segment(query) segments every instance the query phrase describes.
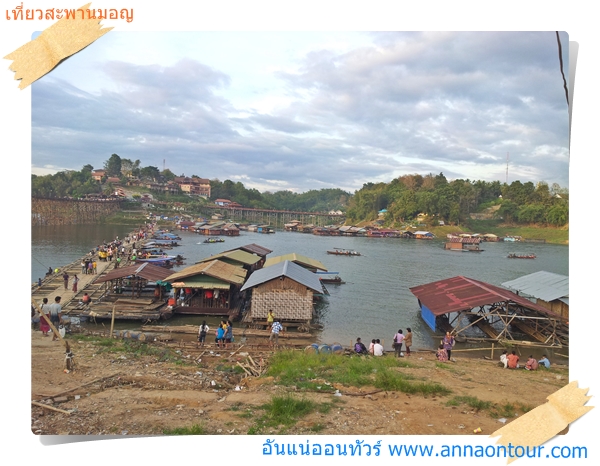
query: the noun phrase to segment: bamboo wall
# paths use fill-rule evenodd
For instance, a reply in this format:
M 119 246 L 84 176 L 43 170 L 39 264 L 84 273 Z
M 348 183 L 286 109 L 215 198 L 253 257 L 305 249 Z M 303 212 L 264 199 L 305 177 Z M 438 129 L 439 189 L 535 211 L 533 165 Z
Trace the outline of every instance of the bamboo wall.
M 569 318 L 569 307 L 570 306 L 559 300 L 555 300 L 551 302 L 548 302 L 541 299 L 537 299 L 537 304 L 541 305 L 549 310 L 558 314 L 567 319 Z
M 32 226 L 48 226 L 61 225 L 84 224 L 94 224 L 115 213 L 121 209 L 121 200 L 98 201 L 90 200 L 50 199 L 32 198 Z
M 266 319 L 269 309 L 272 309 L 276 318 L 287 320 L 300 320 L 311 321 L 313 313 L 313 291 L 298 283 L 284 276 L 284 280 L 276 279 L 254 288 L 252 295 L 252 304 L 251 311 L 253 319 Z

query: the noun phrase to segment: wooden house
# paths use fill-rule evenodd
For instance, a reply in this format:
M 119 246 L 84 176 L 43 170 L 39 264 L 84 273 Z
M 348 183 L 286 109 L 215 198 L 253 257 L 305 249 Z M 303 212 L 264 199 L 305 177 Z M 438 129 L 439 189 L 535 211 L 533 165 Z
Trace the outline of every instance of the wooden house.
M 567 319 L 569 318 L 569 277 L 562 275 L 543 271 L 539 271 L 501 284 L 502 285 L 517 292 L 517 294 L 531 297 L 536 303 L 553 312 L 558 314 Z
M 317 275 L 290 261 L 286 260 L 263 268 L 252 273 L 240 291 L 252 290 L 251 303 L 249 314 L 243 319 L 247 321 L 266 320 L 269 310 L 273 310 L 276 318 L 285 325 L 285 323 L 309 323 L 313 317 L 313 293 L 323 293 L 323 287 Z
M 204 315 L 221 315 L 233 318 L 240 313 L 242 303 L 239 291 L 245 280 L 247 275 L 246 269 L 218 260 L 210 260 L 186 268 L 167 277 L 164 281 L 169 283 L 173 288 L 173 312 L 179 314 Z
M 231 250 L 216 254 L 197 262 L 198 264 L 214 260 L 219 260 L 238 267 L 242 267 L 250 273 L 260 267 L 257 265 L 262 262 L 262 257 L 240 249 Z

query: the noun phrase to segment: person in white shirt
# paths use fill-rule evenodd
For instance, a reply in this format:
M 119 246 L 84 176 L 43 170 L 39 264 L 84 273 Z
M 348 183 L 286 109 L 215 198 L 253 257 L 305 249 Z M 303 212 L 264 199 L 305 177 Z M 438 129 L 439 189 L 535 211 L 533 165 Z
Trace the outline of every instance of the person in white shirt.
M 374 346 L 373 351 L 374 356 L 383 356 L 384 352 L 384 348 L 383 347 L 380 343 L 380 341 L 381 340 L 377 339 Z
M 500 361 L 503 365 L 506 370 L 508 362 L 507 355 L 507 351 L 505 350 L 500 356 Z

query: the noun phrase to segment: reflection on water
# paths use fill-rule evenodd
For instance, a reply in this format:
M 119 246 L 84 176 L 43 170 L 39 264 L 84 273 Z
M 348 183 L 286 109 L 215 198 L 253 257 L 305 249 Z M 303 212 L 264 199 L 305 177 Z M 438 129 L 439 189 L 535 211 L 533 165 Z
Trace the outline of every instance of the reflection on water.
M 173 269 L 177 271 L 211 255 L 247 244 L 254 243 L 272 250 L 271 257 L 295 252 L 320 261 L 331 271 L 338 272 L 346 284 L 327 286 L 330 296 L 318 306 L 320 323 L 325 327 L 319 335 L 319 341 L 326 343 L 338 342 L 345 346 L 350 345 L 360 336 L 365 342 L 377 337 L 383 340 L 386 348 L 391 348 L 392 337 L 398 328 L 412 327 L 414 348 L 433 348 L 437 341 L 419 315 L 417 300 L 408 288 L 434 281 L 461 275 L 500 286 L 504 282 L 542 270 L 568 276 L 569 246 L 534 243 L 482 243 L 483 252 L 477 253 L 448 251 L 444 249 L 444 239 L 437 239 L 432 241 L 385 238 L 324 237 L 307 234 L 278 231 L 275 235 L 244 232 L 238 237 L 226 238 L 225 243 L 203 244 L 204 237 L 188 232 L 181 232 L 182 245 L 173 249 L 173 253 L 184 255 L 186 263 Z M 36 250 L 42 263 L 40 270 L 46 271 L 48 261 L 52 266 L 74 261 L 99 241 L 126 234 L 132 228 L 106 225 L 101 231 L 99 227 L 63 227 L 34 232 L 32 269 L 36 260 Z M 205 318 L 189 316 L 172 318 L 167 324 L 182 325 L 187 323 L 198 325 Z M 335 247 L 357 250 L 362 256 L 342 256 L 328 255 L 326 251 Z M 509 252 L 535 253 L 537 258 L 533 260 L 507 259 Z M 119 328 L 139 328 L 139 323 L 119 323 Z M 207 318 L 209 325 L 218 323 L 218 319 Z M 494 358 L 500 355 L 497 349 Z M 526 358 L 530 353 L 521 355 Z

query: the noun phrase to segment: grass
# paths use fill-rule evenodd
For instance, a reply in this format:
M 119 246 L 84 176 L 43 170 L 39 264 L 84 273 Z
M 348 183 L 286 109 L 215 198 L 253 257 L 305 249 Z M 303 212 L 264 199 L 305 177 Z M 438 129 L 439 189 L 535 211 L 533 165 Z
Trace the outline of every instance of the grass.
M 98 353 L 128 353 L 130 357 L 139 357 L 150 356 L 155 357 L 161 362 L 171 362 L 178 366 L 187 365 L 193 365 L 193 363 L 185 358 L 182 358 L 181 355 L 169 348 L 160 348 L 146 343 L 133 340 L 122 340 L 92 336 L 81 336 L 76 339 L 79 341 L 85 341 L 99 347 Z
M 329 413 L 334 404 L 337 400 L 327 403 L 318 403 L 303 397 L 299 397 L 289 394 L 281 396 L 275 396 L 267 403 L 256 408 L 264 413 L 259 416 L 253 415 L 255 421 L 252 427 L 248 430 L 248 434 L 253 435 L 262 434 L 265 429 L 277 429 L 280 434 L 283 434 L 300 419 L 312 413 L 316 412 L 324 414 Z M 315 424 L 309 429 L 313 432 L 319 432 L 326 427 L 321 424 Z M 250 417 L 245 414 L 239 415 L 242 417 Z
M 547 243 L 560 244 L 568 244 L 569 236 L 569 231 L 568 227 L 546 227 L 524 226 L 512 226 L 504 224 L 499 220 L 476 220 L 470 219 L 468 222 L 468 228 L 471 232 L 486 233 L 491 233 L 500 236 L 521 236 L 527 239 L 545 239 Z
M 477 411 L 487 411 L 492 418 L 512 418 L 517 416 L 519 412 L 524 414 L 533 409 L 533 407 L 519 402 L 511 403 L 512 402 L 497 403 L 493 403 L 489 401 L 484 401 L 480 400 L 476 397 L 470 396 L 456 396 L 446 402 L 446 406 L 453 406 L 466 405 Z
M 183 427 L 171 429 L 164 429 L 163 432 L 164 435 L 208 435 L 208 433 L 204 427 L 200 425 L 196 424 L 189 427 Z
M 333 391 L 332 383 L 338 383 L 355 387 L 372 386 L 385 390 L 399 391 L 411 394 L 434 395 L 444 395 L 451 392 L 440 384 L 410 381 L 413 377 L 398 370 L 400 368 L 414 368 L 413 364 L 390 357 L 375 358 L 355 357 L 349 357 L 342 355 L 329 354 L 325 355 L 290 351 L 283 351 L 275 354 L 271 359 L 267 375 L 276 377 L 279 384 L 287 386 L 295 386 L 302 389 L 329 392 Z
M 478 411 L 483 410 L 488 410 L 493 406 L 492 402 L 479 400 L 477 397 L 469 396 L 455 396 L 445 404 L 448 406 L 456 406 L 464 404 Z

